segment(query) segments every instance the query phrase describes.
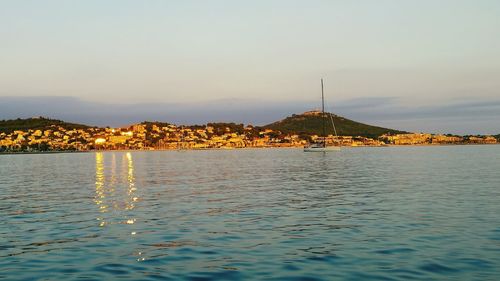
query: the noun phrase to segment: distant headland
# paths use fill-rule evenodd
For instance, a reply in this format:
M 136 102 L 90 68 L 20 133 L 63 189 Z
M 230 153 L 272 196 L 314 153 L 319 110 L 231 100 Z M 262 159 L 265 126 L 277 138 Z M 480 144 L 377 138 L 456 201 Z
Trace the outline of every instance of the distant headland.
M 309 111 L 301 114 L 295 114 L 284 119 L 264 126 L 256 126 L 232 123 L 209 123 L 202 125 L 177 125 L 169 123 L 148 121 L 119 128 L 101 127 L 95 127 L 42 117 L 23 119 L 4 120 L 0 121 L 0 152 L 6 153 L 25 152 L 89 151 L 96 150 L 147 150 L 180 149 L 239 148 L 252 147 L 301 147 L 322 137 L 322 113 L 317 111 Z M 336 125 L 337 136 L 334 135 L 333 128 L 329 128 L 326 132 L 326 141 L 332 145 L 353 146 L 417 145 L 468 144 L 496 144 L 500 142 L 500 135 L 490 136 L 472 136 L 442 135 L 419 133 L 412 133 L 364 124 L 330 113 L 325 113 Z

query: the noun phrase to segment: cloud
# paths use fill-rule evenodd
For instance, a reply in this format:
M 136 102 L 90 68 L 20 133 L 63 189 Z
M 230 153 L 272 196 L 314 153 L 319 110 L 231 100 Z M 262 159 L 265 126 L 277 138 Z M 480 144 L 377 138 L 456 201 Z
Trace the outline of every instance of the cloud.
M 463 100 L 441 105 L 411 106 L 393 102 L 398 100 L 394 99 L 382 106 L 360 106 L 362 107 L 351 106 L 343 107 L 341 103 L 338 109 L 341 111 L 351 110 L 351 114 L 355 114 L 363 118 L 374 118 L 378 120 L 390 120 L 425 119 L 448 118 L 454 119 L 473 118 L 487 118 L 500 116 L 500 100 L 472 101 Z
M 36 116 L 43 116 L 94 125 L 105 126 L 121 126 L 146 120 L 154 120 L 165 121 L 180 124 L 199 124 L 214 121 L 226 121 L 256 124 L 266 124 L 294 113 L 308 110 L 313 107 L 313 103 L 303 102 L 261 102 L 257 100 L 245 99 L 231 99 L 215 100 L 207 102 L 179 103 L 148 103 L 126 104 L 114 104 L 85 101 L 74 97 L 57 97 L 51 96 L 39 97 L 0 97 L 0 119 L 21 118 Z
M 350 117 L 355 117 L 357 121 L 404 130 L 423 132 L 464 134 L 491 134 L 500 132 L 500 99 L 462 99 L 453 101 L 446 104 L 416 105 L 411 106 L 411 103 L 400 98 L 383 98 L 372 100 L 370 99 L 365 100 L 363 99 L 356 103 L 357 99 L 339 103 L 335 110 L 338 114 Z

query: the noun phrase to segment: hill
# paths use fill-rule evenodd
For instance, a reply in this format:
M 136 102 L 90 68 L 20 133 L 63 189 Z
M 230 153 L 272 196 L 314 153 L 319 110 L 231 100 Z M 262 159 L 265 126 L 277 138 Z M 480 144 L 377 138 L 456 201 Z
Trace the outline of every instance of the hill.
M 264 126 L 262 127 L 280 131 L 283 133 L 310 134 L 322 135 L 323 119 L 320 112 L 312 111 L 297 115 L 295 114 L 284 119 Z M 333 118 L 338 135 L 343 136 L 359 136 L 375 138 L 387 133 L 395 134 L 400 133 L 404 133 L 406 132 L 381 127 L 373 126 L 361 123 L 330 113 L 326 113 L 327 116 L 326 121 L 326 130 L 327 134 L 334 134 L 334 132 L 330 116 Z
M 89 126 L 80 124 L 69 123 L 64 121 L 53 119 L 46 118 L 42 117 L 37 117 L 35 118 L 19 119 L 5 120 L 0 120 L 0 132 L 10 133 L 16 130 L 21 130 L 26 131 L 30 129 L 34 130 L 41 129 L 45 129 L 50 127 L 53 125 L 62 127 L 66 129 L 78 129 L 89 128 Z

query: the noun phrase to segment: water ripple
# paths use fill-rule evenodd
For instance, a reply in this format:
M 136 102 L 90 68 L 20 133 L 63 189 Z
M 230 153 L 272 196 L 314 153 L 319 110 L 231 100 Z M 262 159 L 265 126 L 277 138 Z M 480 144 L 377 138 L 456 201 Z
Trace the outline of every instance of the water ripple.
M 0 155 L 0 279 L 13 280 L 280 280 L 418 280 L 441 279 L 466 280 L 497 280 L 500 275 L 500 230 L 498 223 L 500 192 L 500 146 L 470 146 L 464 147 L 408 147 L 347 149 L 335 154 L 307 154 L 295 149 L 251 149 L 227 151 L 113 152 L 45 155 Z

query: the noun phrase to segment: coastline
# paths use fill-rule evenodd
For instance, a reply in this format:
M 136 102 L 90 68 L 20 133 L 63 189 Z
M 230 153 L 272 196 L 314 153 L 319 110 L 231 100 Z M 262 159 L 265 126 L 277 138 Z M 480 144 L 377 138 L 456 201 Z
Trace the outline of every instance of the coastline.
M 302 149 L 302 146 L 270 146 L 266 147 L 249 147 L 227 148 L 199 148 L 177 149 L 108 149 L 77 151 L 29 151 L 7 152 L 0 152 L 0 155 L 12 155 L 47 154 L 77 153 L 84 153 L 107 152 L 143 152 L 178 151 L 218 151 L 258 149 Z M 355 146 L 340 146 L 343 148 L 355 148 L 375 148 L 398 147 L 428 147 L 432 146 L 436 147 L 455 146 L 489 146 L 500 145 L 500 143 L 492 144 L 468 143 L 462 144 L 425 144 L 403 145 L 386 144 L 386 145 L 373 146 L 367 145 L 363 146 L 359 145 Z

